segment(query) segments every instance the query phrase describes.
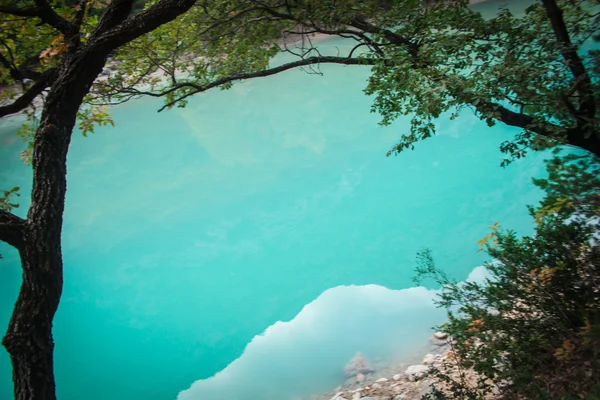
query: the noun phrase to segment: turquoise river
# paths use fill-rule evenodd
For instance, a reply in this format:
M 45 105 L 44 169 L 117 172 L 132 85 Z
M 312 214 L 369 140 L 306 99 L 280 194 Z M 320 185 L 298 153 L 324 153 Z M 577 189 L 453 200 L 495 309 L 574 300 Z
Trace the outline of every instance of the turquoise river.
M 489 128 L 466 110 L 456 121 L 444 116 L 437 121 L 438 136 L 418 144 L 414 151 L 386 159 L 385 154 L 409 124 L 404 118 L 385 128 L 378 126 L 378 116 L 369 112 L 372 100 L 362 93 L 369 70 L 363 67 L 321 66 L 324 76 L 310 75 L 298 70 L 261 80 L 239 83 L 228 91 L 216 90 L 193 98 L 186 108 L 157 113 L 161 100 L 144 98 L 111 109 L 117 127 L 103 128 L 87 139 L 75 133 L 68 159 L 68 189 L 63 237 L 65 287 L 54 328 L 57 390 L 60 400 L 288 400 L 330 390 L 344 380 L 343 365 L 358 351 L 382 360 L 408 358 L 427 342 L 431 326 L 443 322 L 444 312 L 432 306 L 433 291 L 413 285 L 416 251 L 431 247 L 439 266 L 461 281 L 486 258 L 476 244 L 496 221 L 525 235 L 533 230 L 525 205 L 534 203 L 540 196 L 530 177 L 544 175 L 543 154 L 533 154 L 503 170 L 498 145 L 516 131 L 503 125 Z M 18 160 L 23 144 L 14 134 L 20 122 L 17 118 L 0 122 L 0 189 L 21 185 L 23 195 L 17 214 L 25 215 L 32 172 Z M 0 243 L 0 332 L 4 334 L 21 282 L 17 252 Z M 12 399 L 10 364 L 6 351 L 0 348 L 0 399 Z M 341 44 L 328 40 L 323 47 Z

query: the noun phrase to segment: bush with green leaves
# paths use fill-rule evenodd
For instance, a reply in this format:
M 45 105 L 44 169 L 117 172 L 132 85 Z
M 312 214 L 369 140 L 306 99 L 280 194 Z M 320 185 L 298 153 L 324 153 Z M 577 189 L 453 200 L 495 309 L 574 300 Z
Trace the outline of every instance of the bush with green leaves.
M 529 209 L 536 222 L 534 235 L 521 237 L 514 232 L 496 227 L 484 240 L 486 251 L 494 261 L 486 264 L 488 275 L 484 282 L 456 282 L 435 267 L 429 249 L 418 254 L 417 280 L 432 278 L 441 288 L 438 305 L 448 310 L 448 322 L 438 328 L 452 337 L 452 348 L 444 363 L 432 370 L 433 389 L 424 399 L 600 399 L 600 245 L 599 240 L 600 182 L 598 161 L 590 157 L 570 154 L 547 161 L 548 179 L 534 179 L 535 184 L 545 190 L 545 196 L 538 207 Z

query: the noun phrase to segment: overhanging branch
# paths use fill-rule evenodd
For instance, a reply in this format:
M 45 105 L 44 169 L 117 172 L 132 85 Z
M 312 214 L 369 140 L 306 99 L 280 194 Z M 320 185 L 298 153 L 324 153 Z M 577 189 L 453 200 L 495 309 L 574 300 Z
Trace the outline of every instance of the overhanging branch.
M 357 28 L 361 29 L 365 32 L 373 34 L 381 34 L 390 42 L 400 46 L 404 46 L 407 50 L 411 57 L 416 58 L 418 54 L 419 49 L 419 45 L 413 42 L 407 38 L 397 34 L 388 29 L 384 29 L 376 26 L 370 23 L 363 18 L 359 17 L 352 18 L 351 24 Z
M 47 88 L 51 86 L 56 77 L 56 70 L 53 69 L 46 72 L 39 81 L 35 82 L 30 88 L 13 102 L 11 104 L 0 106 L 0 118 L 12 114 L 17 113 L 28 107 L 34 100 L 40 94 Z
M 58 15 L 54 10 L 47 0 L 33 0 L 37 7 L 37 16 L 44 22 L 49 25 L 53 27 L 66 36 L 70 36 L 76 33 L 78 29 L 75 25 Z
M 525 114 L 512 111 L 498 104 L 489 102 L 484 102 L 478 104 L 475 108 L 480 112 L 492 111 L 496 114 L 496 118 L 504 124 L 524 129 L 553 140 L 560 141 L 552 131 L 562 131 L 566 133 L 566 140 L 562 143 L 585 149 L 600 158 L 600 142 L 593 137 L 586 138 L 580 127 L 568 128 L 552 124 L 544 121 L 543 125 L 538 122 L 531 116 Z
M 18 249 L 23 246 L 25 238 L 25 231 L 26 221 L 5 210 L 0 210 L 0 240 Z
M 0 13 L 8 14 L 21 17 L 38 17 L 38 7 L 24 7 L 4 6 L 0 6 Z
M 0 6 L 0 13 L 13 15 L 21 17 L 35 17 L 40 19 L 45 23 L 53 27 L 65 35 L 71 35 L 77 31 L 77 27 L 57 14 L 49 3 L 45 0 L 34 0 L 35 6 L 26 7 L 4 6 Z
M 196 2 L 196 0 L 162 0 L 141 13 L 131 16 L 116 26 L 104 32 L 96 31 L 89 42 L 89 46 L 99 50 L 112 50 L 124 45 L 141 36 L 176 18 L 190 9 Z
M 561 47 L 561 54 L 578 85 L 581 96 L 578 112 L 579 116 L 578 121 L 579 125 L 587 125 L 586 119 L 591 119 L 595 117 L 596 107 L 592 85 L 592 81 L 583 61 L 577 51 L 577 47 L 572 44 L 569 32 L 564 19 L 562 10 L 555 0 L 541 0 L 545 9 L 555 36 Z
M 133 0 L 113 0 L 109 5 L 106 10 L 103 14 L 98 24 L 95 29 L 96 32 L 104 32 L 116 26 L 122 22 L 127 19 L 127 18 L 131 12 L 133 4 Z
M 525 114 L 512 111 L 505 107 L 495 103 L 489 102 L 481 102 L 475 108 L 480 112 L 493 111 L 496 115 L 496 119 L 507 125 L 527 129 L 537 134 L 550 137 L 551 135 L 549 131 L 540 127 L 535 125 L 535 121 L 533 117 Z
M 180 96 L 166 104 L 158 110 L 160 112 L 193 95 L 217 87 L 225 85 L 232 82 L 274 75 L 289 70 L 305 66 L 320 64 L 362 65 L 369 66 L 381 61 L 373 58 L 356 58 L 329 56 L 315 56 L 284 64 L 280 66 L 249 73 L 243 73 L 226 76 L 204 85 L 202 85 L 192 82 L 183 82 L 160 92 L 141 91 L 134 88 L 123 88 L 115 90 L 124 94 L 128 94 L 134 96 L 143 96 L 162 97 L 170 94 L 178 90 L 189 88 L 191 91 Z

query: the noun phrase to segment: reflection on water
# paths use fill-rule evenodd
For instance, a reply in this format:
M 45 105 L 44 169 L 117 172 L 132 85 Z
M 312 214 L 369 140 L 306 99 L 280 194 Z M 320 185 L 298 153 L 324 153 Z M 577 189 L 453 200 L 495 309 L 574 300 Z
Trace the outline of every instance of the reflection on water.
M 344 366 L 359 351 L 369 360 L 377 360 L 372 365 L 376 371 L 393 370 L 396 365 L 415 362 L 425 354 L 432 327 L 443 322 L 446 312 L 434 306 L 435 291 L 420 287 L 398 290 L 392 290 L 376 285 L 360 286 L 341 286 L 327 290 L 315 300 L 304 307 L 296 317 L 288 322 L 278 322 L 271 326 L 262 334 L 254 337 L 241 356 L 220 372 L 208 379 L 196 381 L 190 388 L 180 393 L 177 400 L 287 400 L 328 391 L 345 381 Z M 477 267 L 466 280 L 481 281 L 485 276 L 484 267 Z

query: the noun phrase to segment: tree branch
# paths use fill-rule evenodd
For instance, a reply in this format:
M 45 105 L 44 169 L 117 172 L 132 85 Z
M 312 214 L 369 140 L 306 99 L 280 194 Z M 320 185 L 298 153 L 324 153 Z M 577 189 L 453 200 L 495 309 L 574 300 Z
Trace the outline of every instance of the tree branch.
M 490 102 L 481 102 L 475 107 L 479 112 L 483 113 L 491 110 L 496 113 L 496 119 L 497 119 L 507 125 L 531 130 L 531 131 L 541 135 L 548 136 L 549 134 L 547 131 L 540 128 L 533 127 L 534 118 L 525 114 L 512 111 L 498 104 Z
M 58 15 L 47 1 L 48 0 L 33 0 L 37 7 L 37 12 L 36 16 L 40 18 L 44 22 L 49 25 L 53 27 L 66 36 L 70 36 L 75 34 L 78 32 L 78 28 L 75 25 Z
M 8 14 L 21 17 L 38 17 L 38 7 L 25 7 L 25 8 L 10 6 L 0 6 L 0 13 Z
M 0 210 L 0 241 L 3 241 L 18 249 L 21 248 L 25 240 L 25 231 L 26 221 L 5 210 Z
M 585 137 L 580 127 L 570 128 L 562 127 L 547 122 L 543 122 L 550 130 L 538 125 L 533 117 L 525 114 L 512 111 L 498 104 L 489 102 L 483 102 L 474 107 L 480 112 L 493 110 L 497 115 L 497 119 L 504 124 L 524 129 L 553 140 L 560 140 L 551 131 L 552 129 L 563 130 L 566 134 L 566 142 L 563 143 L 584 149 L 600 157 L 600 142 L 593 137 L 589 138 Z
M 12 103 L 4 106 L 0 106 L 0 118 L 4 117 L 4 116 L 16 113 L 21 111 L 30 105 L 36 97 L 42 93 L 44 89 L 52 85 L 52 84 L 56 78 L 56 70 L 54 69 L 48 71 L 24 93 Z
M 10 76 L 16 81 L 22 81 L 25 79 L 30 79 L 35 80 L 40 79 L 43 75 L 42 73 L 32 70 L 18 67 L 13 63 L 12 59 L 10 60 L 0 53 L 0 62 L 5 68 L 9 70 Z
M 253 11 L 262 9 L 258 7 L 251 7 L 246 9 L 236 12 L 233 16 L 225 19 L 217 19 L 216 22 L 209 26 L 203 30 L 197 33 L 198 36 L 202 36 L 206 34 L 212 30 L 220 26 L 225 25 L 232 22 Z M 210 15 L 205 6 L 203 6 L 206 14 L 210 17 Z
M 103 14 L 98 24 L 95 29 L 95 32 L 101 33 L 113 28 L 127 19 L 127 18 L 131 12 L 133 4 L 133 0 L 113 0 Z
M 173 20 L 188 10 L 195 4 L 196 0 L 161 0 L 161 1 L 144 11 L 128 18 L 113 28 L 105 32 L 98 32 L 90 38 L 89 45 L 99 49 L 115 49 L 128 43 L 146 33 L 152 31 L 162 25 Z
M 5 68 L 9 70 L 9 73 L 12 78 L 17 81 L 21 81 L 23 80 L 23 76 L 22 75 L 16 66 L 3 55 L 0 52 L 0 64 L 2 64 Z
M 375 34 L 380 34 L 384 36 L 388 41 L 397 45 L 401 45 L 406 47 L 408 52 L 411 57 L 415 58 L 418 56 L 419 46 L 407 38 L 397 34 L 387 29 L 380 28 L 376 26 L 371 24 L 363 18 L 359 17 L 356 17 L 351 20 L 352 25 L 368 33 Z
M 545 9 L 555 35 L 561 47 L 561 54 L 579 86 L 580 93 L 583 95 L 579 105 L 578 113 L 583 117 L 590 119 L 595 116 L 595 102 L 592 87 L 592 82 L 583 62 L 578 53 L 576 47 L 572 44 L 568 30 L 563 17 L 563 11 L 557 4 L 555 0 L 541 0 Z M 580 124 L 588 124 L 584 121 L 579 121 Z
M 181 89 L 190 88 L 192 90 L 166 104 L 158 110 L 160 112 L 193 95 L 220 86 L 237 81 L 246 80 L 254 78 L 271 76 L 291 69 L 318 64 L 324 64 L 361 65 L 374 65 L 378 62 L 384 62 L 371 58 L 356 58 L 329 56 L 313 56 L 304 59 L 284 64 L 280 66 L 254 72 L 235 74 L 224 77 L 204 85 L 200 85 L 193 82 L 183 82 L 161 92 L 156 92 L 142 91 L 132 88 L 115 88 L 115 91 L 135 96 L 141 96 L 162 97 Z
M 57 14 L 51 6 L 46 0 L 33 0 L 36 6 L 26 7 L 0 6 L 0 13 L 9 14 L 22 17 L 36 17 L 40 19 L 45 23 L 53 27 L 67 36 L 70 36 L 78 31 L 77 27 Z
M 88 1 L 86 0 L 79 0 L 76 6 L 77 7 L 75 15 L 72 23 L 79 29 L 80 29 L 84 19 L 88 5 Z
M 344 37 L 344 33 L 350 35 L 356 40 L 363 39 L 375 52 L 382 53 L 378 46 L 380 45 L 364 33 L 379 34 L 384 36 L 388 41 L 397 45 L 401 45 L 406 46 L 408 52 L 413 59 L 413 65 L 418 54 L 419 46 L 408 39 L 389 30 L 381 28 L 371 24 L 361 17 L 356 17 L 351 20 L 351 25 L 361 30 L 362 32 L 347 28 L 337 29 L 329 29 L 319 26 L 312 21 L 305 21 L 291 14 L 291 8 L 286 1 L 287 14 L 279 11 L 274 7 L 267 6 L 261 2 L 254 0 L 254 2 L 261 5 L 260 9 L 280 19 L 285 20 L 293 21 L 301 25 L 310 27 L 316 32 Z

